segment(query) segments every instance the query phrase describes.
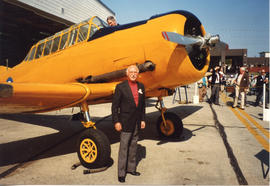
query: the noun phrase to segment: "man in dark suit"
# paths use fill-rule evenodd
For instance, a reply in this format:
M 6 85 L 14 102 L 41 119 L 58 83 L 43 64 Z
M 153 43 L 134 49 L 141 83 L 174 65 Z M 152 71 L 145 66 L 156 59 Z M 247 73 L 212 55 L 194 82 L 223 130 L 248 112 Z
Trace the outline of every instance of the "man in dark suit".
M 256 89 L 256 95 L 257 93 L 255 104 L 254 106 L 259 106 L 259 104 L 262 98 L 263 94 L 263 85 L 265 82 L 266 84 L 268 80 L 265 75 L 265 70 L 263 69 L 259 72 L 261 73 L 257 76 Z
M 136 171 L 136 162 L 137 142 L 139 137 L 138 134 L 139 129 L 145 129 L 145 94 L 144 85 L 136 80 L 138 76 L 139 69 L 134 65 L 128 67 L 126 72 L 128 79 L 117 85 L 115 91 L 112 102 L 112 118 L 116 131 L 121 132 L 120 139 L 120 145 L 118 157 L 118 180 L 121 182 L 125 182 L 126 173 L 130 173 L 131 175 L 138 176 L 141 174 Z
M 210 101 L 211 105 L 213 103 L 216 105 L 220 105 L 219 102 L 219 94 L 221 79 L 221 74 L 219 72 L 220 68 L 218 65 L 213 71 L 212 76 L 210 76 L 209 81 L 211 84 L 211 94 Z

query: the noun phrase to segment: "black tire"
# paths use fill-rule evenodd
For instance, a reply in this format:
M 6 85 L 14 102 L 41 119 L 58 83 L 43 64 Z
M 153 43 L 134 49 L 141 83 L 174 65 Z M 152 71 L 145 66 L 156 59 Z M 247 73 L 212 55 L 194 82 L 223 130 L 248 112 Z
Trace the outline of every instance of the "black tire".
M 167 124 L 166 127 L 164 126 L 162 116 L 159 117 L 157 121 L 157 129 L 160 136 L 164 138 L 178 138 L 182 135 L 183 129 L 183 124 L 181 119 L 174 113 L 170 112 L 166 112 L 164 115 L 165 119 Z
M 99 168 L 107 166 L 109 164 L 111 152 L 110 143 L 106 135 L 101 131 L 97 129 L 89 128 L 82 132 L 79 138 L 77 145 L 77 153 L 80 161 L 83 166 L 90 169 Z

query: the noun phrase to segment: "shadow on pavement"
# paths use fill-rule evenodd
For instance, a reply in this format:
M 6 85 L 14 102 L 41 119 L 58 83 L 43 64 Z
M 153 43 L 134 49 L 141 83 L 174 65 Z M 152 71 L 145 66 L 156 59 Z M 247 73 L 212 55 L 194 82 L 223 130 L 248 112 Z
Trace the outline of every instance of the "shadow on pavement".
M 262 169 L 263 177 L 265 179 L 266 179 L 269 172 L 269 152 L 263 149 L 264 150 L 262 150 L 254 156 L 259 160 L 260 160 Z M 267 168 L 267 170 L 265 170 L 265 165 Z
M 70 116 L 66 115 L 61 115 L 27 114 L 13 114 L 11 115 L 0 115 L 0 118 L 10 120 L 22 122 L 22 125 L 30 124 L 40 126 L 51 128 L 57 130 L 58 132 L 37 137 L 31 138 L 0 144 L 0 152 L 1 156 L 0 161 L 0 167 L 2 166 L 13 165 L 18 163 L 22 163 L 34 160 L 52 157 L 76 152 L 76 143 L 80 133 L 85 129 L 79 121 L 69 121 Z M 159 145 L 170 142 L 180 142 L 188 140 L 193 136 L 191 131 L 185 128 L 184 127 L 182 138 L 173 140 L 160 139 L 156 129 L 156 121 L 160 114 L 158 111 L 156 112 L 148 113 L 146 117 L 147 127 L 141 133 L 140 140 L 149 139 L 158 141 Z M 113 144 L 119 142 L 119 133 L 115 131 L 110 116 L 95 125 L 107 135 L 112 145 Z M 183 106 L 178 106 L 174 108 L 168 109 L 169 112 L 173 112 L 183 119 L 203 108 L 200 106 L 191 106 L 185 105 Z M 139 161 L 146 157 L 145 147 L 139 145 Z M 99 117 L 92 117 L 93 121 L 104 119 Z M 2 169 L 0 173 L 1 175 Z

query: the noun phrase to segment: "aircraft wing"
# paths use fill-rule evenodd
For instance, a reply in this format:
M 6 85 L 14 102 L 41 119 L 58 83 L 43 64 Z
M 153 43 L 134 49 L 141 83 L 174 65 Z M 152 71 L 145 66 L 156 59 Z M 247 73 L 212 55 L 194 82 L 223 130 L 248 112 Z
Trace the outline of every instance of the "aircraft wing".
M 101 102 L 107 99 L 110 99 L 118 82 L 108 83 L 84 84 L 80 83 L 60 84 L 51 84 L 29 83 L 8 83 L 0 84 L 0 113 L 9 113 L 42 112 L 61 109 L 63 108 L 75 106 L 84 101 L 90 102 Z

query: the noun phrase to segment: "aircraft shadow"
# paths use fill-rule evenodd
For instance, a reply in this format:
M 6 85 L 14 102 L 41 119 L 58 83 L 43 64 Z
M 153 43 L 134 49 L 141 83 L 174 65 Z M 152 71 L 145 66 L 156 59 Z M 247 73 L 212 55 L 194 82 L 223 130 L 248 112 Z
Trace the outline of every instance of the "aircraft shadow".
M 73 121 L 69 120 L 70 116 L 68 115 L 61 115 L 27 114 L 28 115 L 20 114 L 14 114 L 10 115 L 0 115 L 0 118 L 10 120 L 24 122 L 21 124 L 29 124 L 51 128 L 57 130 L 58 132 L 41 136 L 0 144 L 0 167 L 3 166 L 18 164 L 28 162 L 34 160 L 52 157 L 76 152 L 76 147 L 77 139 L 82 131 L 85 130 L 80 121 Z M 156 127 L 156 121 L 160 114 L 158 111 L 157 112 L 147 113 L 146 118 L 147 128 L 141 131 L 140 140 L 148 139 L 157 141 L 157 145 L 161 145 L 170 142 L 180 142 L 188 140 L 193 136 L 191 130 L 184 128 L 182 137 L 178 139 L 167 140 L 165 139 L 160 139 Z M 96 121 L 96 126 L 108 136 L 111 144 L 119 142 L 119 133 L 115 131 L 111 120 L 111 116 L 105 117 L 107 118 L 92 117 L 93 121 Z M 174 112 L 182 119 L 201 109 L 203 106 L 190 106 L 186 105 L 184 106 L 178 106 L 167 110 L 170 112 Z M 138 150 L 138 161 L 146 157 L 146 147 L 139 145 Z M 2 171 L 1 169 L 0 176 Z
M 54 155 L 59 155 L 71 153 L 75 151 L 76 140 L 68 140 L 84 129 L 82 125 L 79 121 L 70 121 L 69 118 L 71 116 L 61 115 L 50 115 L 28 114 L 13 114 L 11 115 L 0 115 L 0 118 L 10 120 L 22 122 L 21 125 L 29 124 L 51 128 L 57 131 L 54 133 L 36 137 L 5 143 L 0 144 L 0 152 L 1 156 L 0 161 L 0 166 L 4 166 L 19 163 L 21 163 L 32 160 L 36 158 L 40 155 L 52 148 L 57 147 L 60 153 Z M 63 141 L 67 140 L 70 148 L 66 148 L 60 145 Z M 19 131 L 23 133 L 25 131 Z M 26 136 L 26 134 L 23 135 Z

